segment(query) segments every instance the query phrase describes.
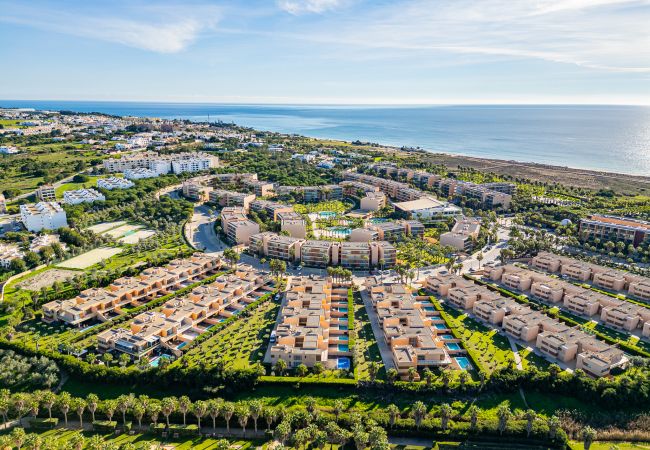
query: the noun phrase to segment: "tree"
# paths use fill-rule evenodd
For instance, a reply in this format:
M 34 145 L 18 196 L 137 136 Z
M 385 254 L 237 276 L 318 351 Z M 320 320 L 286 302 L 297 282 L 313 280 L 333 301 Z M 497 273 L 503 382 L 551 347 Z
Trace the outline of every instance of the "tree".
M 344 408 L 344 404 L 340 399 L 336 399 L 333 405 L 333 410 L 336 420 L 337 422 L 338 420 L 340 415 Z
M 557 435 L 557 433 L 560 427 L 560 421 L 558 417 L 554 415 L 548 419 L 547 423 L 549 431 L 549 435 L 551 439 L 555 439 Z
M 467 382 L 469 380 L 470 376 L 468 372 L 463 370 L 459 374 L 459 382 L 462 389 L 464 389 Z
M 107 352 L 102 355 L 102 360 L 108 368 L 109 366 L 110 368 L 110 364 L 113 360 L 113 356 L 112 354 Z
M 592 428 L 590 426 L 586 426 L 581 432 L 581 437 L 583 441 L 584 450 L 589 450 L 591 446 L 597 435 L 596 431 Z
M 160 412 L 161 412 L 161 404 L 157 403 L 150 403 L 147 408 L 147 412 L 151 420 L 154 424 L 154 426 L 157 425 L 158 420 Z
M 70 447 L 75 450 L 82 450 L 84 446 L 85 442 L 85 438 L 81 432 L 79 431 L 78 431 L 71 435 L 67 442 Z
M 275 408 L 271 407 L 266 407 L 263 411 L 263 416 L 267 424 L 267 431 L 270 431 L 271 426 L 276 419 L 277 417 L 277 412 Z
M 507 401 L 499 405 L 496 413 L 498 418 L 498 427 L 500 434 L 503 434 L 507 427 L 508 422 L 512 414 Z
M 182 396 L 178 399 L 177 406 L 178 410 L 180 411 L 183 417 L 183 425 L 186 425 L 186 416 L 187 412 L 191 409 L 192 403 L 188 396 Z
M 380 367 L 378 363 L 374 361 L 372 361 L 368 366 L 368 370 L 369 376 L 371 381 L 375 381 Z
M 394 383 L 396 380 L 398 376 L 398 373 L 396 369 L 394 368 L 389 368 L 387 372 L 387 378 L 390 383 Z
M 442 369 L 441 372 L 440 376 L 444 386 L 446 390 L 447 389 L 451 380 L 452 376 L 450 371 L 446 369 Z
M 369 436 L 363 429 L 359 429 L 354 432 L 353 437 L 354 442 L 357 450 L 363 450 L 367 447 L 369 439 Z
M 231 248 L 226 248 L 223 253 L 223 256 L 232 268 L 236 265 L 240 258 L 240 254 Z
M 213 430 L 216 430 L 216 419 L 219 415 L 221 410 L 221 405 L 219 401 L 212 399 L 208 401 L 207 410 L 208 415 L 211 417 L 213 424 Z
M 527 437 L 530 437 L 530 435 L 533 429 L 533 425 L 535 420 L 537 416 L 534 410 L 530 409 L 528 409 L 524 414 L 524 418 L 526 419 L 527 423 L 526 425 Z
M 291 432 L 291 426 L 289 422 L 284 419 L 275 429 L 274 434 L 275 438 L 283 445 Z
M 309 396 L 304 399 L 304 403 L 307 410 L 312 415 L 316 407 L 316 401 L 313 397 Z
M 229 433 L 229 424 L 233 414 L 235 410 L 235 405 L 230 402 L 224 402 L 223 406 L 222 407 L 222 413 L 227 425 L 227 430 Z
M 201 427 L 201 420 L 205 415 L 207 411 L 207 406 L 208 408 L 207 402 L 201 400 L 197 400 L 192 406 L 192 412 L 197 419 L 199 431 L 200 431 Z
M 407 370 L 409 382 L 413 382 L 418 374 L 417 369 L 414 367 L 409 367 L 408 372 Z
M 308 373 L 308 369 L 306 365 L 304 364 L 300 364 L 296 369 L 296 373 L 298 377 L 302 378 L 306 376 Z
M 274 367 L 275 371 L 279 373 L 279 374 L 281 377 L 287 368 L 287 362 L 282 359 L 278 359 Z
M 89 411 L 90 411 L 93 423 L 95 420 L 95 413 L 97 409 L 98 405 L 99 399 L 97 395 L 93 393 L 90 393 L 86 398 L 86 403 Z
M 176 410 L 177 406 L 176 399 L 172 397 L 164 397 L 161 402 L 161 411 L 166 420 L 167 426 L 168 428 L 170 424 L 169 420 L 169 416 Z
M 397 419 L 400 415 L 400 410 L 395 404 L 391 404 L 387 407 L 387 411 L 389 415 L 389 422 L 391 427 L 394 427 L 395 424 Z
M 258 400 L 256 399 L 249 402 L 250 415 L 254 422 L 254 430 L 256 434 L 258 430 L 258 420 L 262 412 L 263 408 L 263 404 Z
M 80 424 L 80 428 L 83 429 L 83 414 L 86 408 L 86 403 L 84 399 L 80 398 L 75 398 L 72 402 L 72 406 L 73 408 L 76 412 L 79 418 Z
M 235 415 L 237 416 L 238 422 L 243 431 L 244 436 L 246 432 L 246 426 L 248 422 L 250 415 L 250 410 L 248 404 L 244 402 L 238 402 L 235 406 Z
M 477 430 L 478 420 L 478 416 L 480 412 L 480 409 L 475 405 L 471 405 L 469 409 L 468 408 L 468 413 L 470 417 L 470 426 L 471 430 L 475 431 Z
M 131 360 L 131 359 L 128 354 L 124 353 L 123 353 L 118 357 L 120 367 L 122 367 L 122 368 L 129 364 L 129 363 Z
M 480 269 L 482 260 L 484 259 L 484 256 L 482 252 L 479 252 L 476 257 L 477 262 L 478 260 L 479 266 L 479 271 Z
M 112 421 L 112 419 L 116 410 L 118 405 L 116 400 L 114 399 L 104 400 L 103 405 L 104 413 L 105 413 L 109 421 Z
M 127 424 L 126 423 L 126 414 L 131 405 L 133 401 L 133 397 L 126 395 L 122 395 L 117 398 L 117 407 L 120 412 L 121 412 L 123 419 L 123 425 Z
M 59 395 L 57 403 L 59 409 L 64 415 L 64 421 L 66 428 L 68 421 L 67 415 L 69 411 L 71 405 L 72 399 L 71 395 L 67 392 L 63 392 Z
M 24 444 L 26 438 L 26 434 L 23 428 L 19 427 L 16 427 L 11 431 L 10 436 L 11 440 L 16 446 L 19 450 Z
M 440 411 L 441 421 L 441 427 L 443 431 L 446 431 L 448 427 L 448 423 L 453 413 L 453 410 L 449 404 L 446 403 L 441 405 Z
M 424 420 L 427 414 L 427 409 L 424 403 L 420 401 L 418 401 L 413 404 L 411 411 L 411 414 L 415 422 L 417 430 L 419 429 L 423 420 Z
M 7 420 L 7 416 L 9 411 L 10 405 L 9 399 L 4 397 L 3 397 L 1 398 L 0 399 L 0 415 L 2 415 L 3 419 L 3 425 L 6 424 Z
M 135 401 L 134 401 L 131 407 L 133 416 L 135 417 L 138 422 L 138 428 L 142 430 L 142 418 L 143 418 L 146 411 L 147 410 L 145 406 L 141 401 L 137 400 Z

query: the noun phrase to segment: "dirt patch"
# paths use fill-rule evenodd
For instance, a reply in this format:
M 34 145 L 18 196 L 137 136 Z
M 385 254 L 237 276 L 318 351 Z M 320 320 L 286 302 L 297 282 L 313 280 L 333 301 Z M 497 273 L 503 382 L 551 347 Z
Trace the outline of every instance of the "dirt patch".
M 101 247 L 72 258 L 59 264 L 58 267 L 78 269 L 84 269 L 120 253 L 124 250 L 120 248 L 105 247 Z
M 49 287 L 58 281 L 62 282 L 73 277 L 78 273 L 76 271 L 61 269 L 51 269 L 41 272 L 40 272 L 21 281 L 16 285 L 26 290 L 37 291 L 44 287 Z
M 127 244 L 134 244 L 142 240 L 150 237 L 156 234 L 155 231 L 149 230 L 140 230 L 132 233 L 128 233 L 119 239 L 118 240 L 119 242 Z
M 126 224 L 110 230 L 104 233 L 103 234 L 111 237 L 117 239 L 125 236 L 143 228 L 143 225 L 132 225 Z
M 87 228 L 87 230 L 93 231 L 95 233 L 100 234 L 112 229 L 123 225 L 127 223 L 124 221 L 118 221 L 116 222 L 105 222 L 94 225 Z

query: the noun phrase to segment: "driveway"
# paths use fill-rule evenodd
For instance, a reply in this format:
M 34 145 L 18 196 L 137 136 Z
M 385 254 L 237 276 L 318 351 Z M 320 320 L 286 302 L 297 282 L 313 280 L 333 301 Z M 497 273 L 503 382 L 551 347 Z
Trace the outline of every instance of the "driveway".
M 360 291 L 363 301 L 365 309 L 372 327 L 373 333 L 375 337 L 385 369 L 388 370 L 395 367 L 392 356 L 392 353 L 383 336 L 383 332 L 376 312 L 373 307 L 368 291 L 363 286 Z

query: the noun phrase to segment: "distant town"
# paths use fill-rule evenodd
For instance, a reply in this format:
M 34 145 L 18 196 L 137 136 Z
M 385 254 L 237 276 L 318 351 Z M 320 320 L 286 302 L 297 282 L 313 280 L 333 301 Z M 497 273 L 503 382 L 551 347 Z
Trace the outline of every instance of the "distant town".
M 551 183 L 532 169 L 521 175 L 447 161 L 423 150 L 320 139 L 256 130 L 232 124 L 27 109 L 0 109 L 0 360 L 0 413 L 12 434 L 45 430 L 70 433 L 67 448 L 82 448 L 97 435 L 147 436 L 149 445 L 191 435 L 195 448 L 261 447 L 386 449 L 396 445 L 445 449 L 587 448 L 598 441 L 650 441 L 647 419 L 650 385 L 650 196 L 620 187 L 628 184 L 586 187 L 582 177 Z

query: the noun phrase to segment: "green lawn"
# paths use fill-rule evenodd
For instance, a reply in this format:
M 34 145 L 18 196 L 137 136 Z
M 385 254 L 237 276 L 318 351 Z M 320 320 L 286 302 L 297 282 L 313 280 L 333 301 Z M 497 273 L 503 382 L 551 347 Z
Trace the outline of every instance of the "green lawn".
M 523 368 L 526 369 L 530 367 L 535 367 L 541 370 L 547 369 L 550 364 L 547 360 L 537 355 L 531 351 L 517 344 L 522 362 Z
M 474 357 L 484 370 L 490 373 L 500 368 L 507 367 L 511 364 L 514 364 L 514 356 L 507 338 L 499 334 L 494 330 L 471 318 L 466 314 L 455 309 L 445 304 L 440 304 L 443 309 L 441 315 L 450 329 L 455 330 L 460 337 L 464 346 Z M 433 302 L 437 302 L 432 296 L 431 298 Z
M 590 450 L 610 450 L 614 449 L 621 450 L 646 450 L 650 449 L 650 442 L 640 442 L 636 443 L 626 442 L 595 442 L 591 444 Z M 570 441 L 570 448 L 573 450 L 583 450 L 584 448 L 583 443 L 575 441 Z
M 243 317 L 218 332 L 208 340 L 191 349 L 179 360 L 173 364 L 181 364 L 185 362 L 192 366 L 199 363 L 204 364 L 209 367 L 213 365 L 220 359 L 224 362 L 226 367 L 233 369 L 243 369 L 251 367 L 256 363 L 262 362 L 280 305 L 272 300 L 261 305 L 253 311 L 249 317 Z
M 193 449 L 206 450 L 215 448 L 218 439 L 214 438 L 206 438 L 194 437 L 163 439 L 153 434 L 148 433 L 144 434 L 132 434 L 134 435 L 122 434 L 119 435 L 111 434 L 104 435 L 105 442 L 119 446 L 129 443 L 133 443 L 140 448 L 153 448 L 157 444 L 168 445 L 177 450 L 188 450 Z M 44 431 L 39 433 L 42 438 L 55 438 L 60 445 L 67 444 L 77 430 L 57 429 Z M 230 439 L 231 447 L 243 450 L 254 448 L 262 443 L 246 440 Z M 89 449 L 88 442 L 93 433 L 85 432 L 86 443 L 83 449 Z M 29 433 L 29 429 L 25 430 Z
M 75 190 L 85 188 L 93 188 L 97 189 L 97 180 L 103 178 L 108 178 L 104 175 L 98 176 L 91 175 L 87 175 L 89 179 L 88 181 L 80 183 L 73 182 L 65 183 L 56 188 L 55 191 L 57 198 L 62 198 L 64 192 L 70 190 Z
M 361 349 L 360 355 L 363 356 L 357 361 L 356 372 L 358 380 L 369 380 L 369 374 L 368 370 L 370 362 L 376 362 L 380 364 L 380 368 L 377 379 L 386 379 L 386 371 L 382 361 L 380 352 L 366 311 L 358 292 L 355 292 L 355 325 L 357 332 L 357 337 L 355 346 Z

